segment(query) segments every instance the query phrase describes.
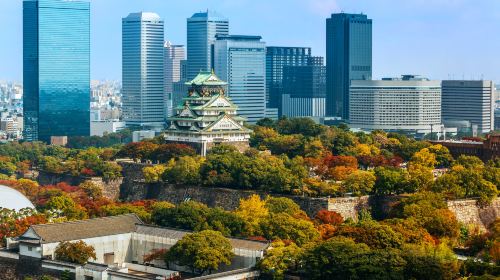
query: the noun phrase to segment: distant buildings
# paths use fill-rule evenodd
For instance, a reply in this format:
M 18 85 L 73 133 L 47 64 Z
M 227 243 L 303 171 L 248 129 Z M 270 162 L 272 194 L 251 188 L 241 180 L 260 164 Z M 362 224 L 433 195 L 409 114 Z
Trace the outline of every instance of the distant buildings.
M 28 141 L 50 141 L 51 136 L 88 136 L 90 132 L 90 119 L 89 115 L 90 105 L 90 3 L 86 1 L 40 0 L 24 0 L 23 5 L 23 70 L 24 92 L 24 139 Z
M 157 14 L 153 13 L 140 12 L 138 13 L 132 13 L 128 16 L 122 19 L 122 73 L 123 85 L 122 89 L 123 99 L 123 116 L 127 126 L 144 127 L 156 129 L 162 129 L 165 122 L 165 117 L 164 74 L 163 70 L 164 64 L 164 22 Z
M 278 108 L 278 115 L 282 115 L 282 98 L 284 82 L 283 69 L 286 66 L 305 66 L 309 64 L 309 60 L 311 56 L 311 48 L 305 47 L 281 47 L 271 46 L 266 48 L 266 103 L 268 108 Z
M 104 120 L 100 121 L 91 121 L 91 136 L 99 136 L 101 137 L 107 134 L 114 133 L 118 132 L 126 127 L 125 123 L 120 121 L 114 120 Z
M 91 107 L 90 118 L 91 122 L 94 121 L 100 121 L 117 120 L 122 118 L 122 111 L 121 84 L 116 81 L 91 81 Z M 91 136 L 92 134 L 92 123 L 91 125 Z
M 191 81 L 187 83 L 191 86 L 188 95 L 183 99 L 183 103 L 176 107 L 174 111 L 174 116 L 168 119 L 171 123 L 169 128 L 165 132 L 165 139 L 169 142 L 174 142 L 185 143 L 195 147 L 203 157 L 214 146 L 221 143 L 230 144 L 243 151 L 248 148 L 251 131 L 243 126 L 245 119 L 237 115 L 237 107 L 226 94 L 225 89 L 227 83 L 221 80 L 212 72 L 202 72 Z
M 425 78 L 420 78 L 410 75 L 406 75 L 399 79 L 386 79 L 374 81 L 360 80 L 352 81 L 350 92 L 350 125 L 351 127 L 369 131 L 378 129 L 388 131 L 398 131 L 410 133 L 418 135 L 423 135 L 431 132 L 437 132 L 441 130 L 441 81 L 430 81 Z
M 216 39 L 216 35 L 229 35 L 229 20 L 213 11 L 207 11 L 205 12 L 195 13 L 193 16 L 187 19 L 187 57 L 188 61 L 187 74 L 187 79 L 190 80 L 196 77 L 200 71 L 211 71 L 214 66 L 213 58 L 214 46 Z
M 181 81 L 182 74 L 181 71 L 181 66 L 185 58 L 185 47 L 182 45 L 172 45 L 168 40 L 164 46 L 164 90 L 166 97 L 166 111 L 167 117 L 172 115 L 172 108 L 178 104 L 173 104 L 173 95 L 174 83 Z
M 266 89 L 266 51 L 265 42 L 261 42 L 261 36 L 227 35 L 218 35 L 215 45 L 215 71 L 222 80 L 228 81 L 228 94 L 234 102 L 239 108 L 240 115 L 247 118 L 248 123 L 255 123 L 266 116 L 266 105 L 265 101 Z
M 326 68 L 322 63 L 322 58 L 318 58 L 310 59 L 309 65 L 305 66 L 287 66 L 283 67 L 283 83 L 282 108 L 282 115 L 289 117 L 311 117 L 320 118 L 325 116 L 326 90 Z
M 372 76 L 372 20 L 365 15 L 361 14 L 351 14 L 342 13 L 338 14 L 334 14 L 326 20 L 326 65 L 327 69 L 326 114 L 330 116 L 340 117 L 344 119 L 349 119 L 349 88 L 352 80 L 371 80 Z
M 442 82 L 442 118 L 445 125 L 456 125 L 459 121 L 469 122 L 473 132 L 477 132 L 481 134 L 494 130 L 494 110 L 495 106 L 494 99 L 494 85 L 492 81 L 486 81 L 446 80 Z

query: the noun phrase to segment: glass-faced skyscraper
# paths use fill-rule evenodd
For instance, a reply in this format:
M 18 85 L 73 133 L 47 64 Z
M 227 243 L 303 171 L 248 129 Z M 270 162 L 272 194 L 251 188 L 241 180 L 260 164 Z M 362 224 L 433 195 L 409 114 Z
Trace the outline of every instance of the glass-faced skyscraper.
M 229 23 L 228 19 L 212 11 L 196 13 L 191 17 L 187 19 L 187 58 L 188 62 L 187 79 L 190 80 L 197 76 L 200 71 L 210 71 L 214 66 L 213 57 L 214 59 L 214 46 L 216 39 L 216 35 L 229 35 Z
M 90 132 L 90 5 L 88 1 L 44 0 L 24 0 L 23 5 L 23 72 L 24 94 L 24 138 L 28 141 L 41 141 L 50 142 L 51 136 L 88 136 Z
M 308 65 L 309 58 L 311 57 L 311 48 L 305 47 L 279 47 L 271 46 L 266 48 L 266 100 L 268 108 L 278 108 L 278 114 L 282 115 L 282 108 L 281 108 L 283 89 L 283 68 L 287 66 L 304 66 Z
M 164 22 L 157 14 L 153 13 L 140 12 L 138 13 L 133 13 L 122 19 L 122 75 L 123 115 L 127 126 L 131 126 L 142 127 L 150 129 L 158 129 L 162 128 L 165 122 L 166 111 L 164 89 Z
M 185 47 L 182 45 L 173 45 L 170 41 L 166 41 L 164 47 L 164 91 L 166 99 L 167 117 L 171 116 L 173 112 L 173 106 L 177 106 L 179 104 L 173 104 L 173 93 L 174 83 L 181 81 L 181 75 L 182 77 L 181 68 L 182 62 L 185 61 Z
M 228 93 L 232 100 L 239 108 L 239 112 L 241 116 L 246 117 L 249 123 L 255 123 L 266 116 L 266 105 L 265 101 L 266 83 L 266 67 L 265 62 L 266 56 L 265 51 L 266 47 L 260 36 L 224 35 L 218 35 L 215 45 L 215 73 L 223 80 L 228 81 Z
M 352 80 L 371 80 L 372 76 L 372 20 L 365 15 L 361 14 L 352 14 L 341 13 L 333 15 L 326 20 L 326 50 L 327 84 L 326 113 L 329 116 L 341 117 L 344 119 L 349 119 L 349 88 Z

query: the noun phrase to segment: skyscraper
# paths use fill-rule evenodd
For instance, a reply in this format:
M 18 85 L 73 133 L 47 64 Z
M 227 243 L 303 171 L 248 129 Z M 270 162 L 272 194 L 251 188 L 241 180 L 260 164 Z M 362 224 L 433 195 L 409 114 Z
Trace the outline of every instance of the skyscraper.
M 289 117 L 325 117 L 326 77 L 326 67 L 324 66 L 322 57 L 311 57 L 309 60 L 310 65 L 302 66 L 285 66 L 283 69 L 283 81 L 282 108 L 282 115 Z
M 283 83 L 283 67 L 288 66 L 303 66 L 308 65 L 309 58 L 311 57 L 311 48 L 305 47 L 279 47 L 271 46 L 266 48 L 266 99 L 267 107 L 272 108 L 278 108 L 278 115 L 282 115 L 282 110 L 281 105 L 282 105 Z
M 208 11 L 206 12 L 195 13 L 192 17 L 187 19 L 187 58 L 188 62 L 187 79 L 193 79 L 201 71 L 209 71 L 214 68 L 213 55 L 214 50 L 213 50 L 216 39 L 216 35 L 229 35 L 229 20 L 213 11 Z
M 455 80 L 442 81 L 442 116 L 444 124 L 452 126 L 458 121 L 464 121 L 469 122 L 471 126 L 477 126 L 478 133 L 487 133 L 494 129 L 494 85 L 492 81 L 487 81 L 481 80 L 477 81 Z
M 160 128 L 164 125 L 166 113 L 164 91 L 164 22 L 157 14 L 153 13 L 140 12 L 138 13 L 133 13 L 122 19 L 122 74 L 123 116 L 127 126 L 137 126 L 149 128 Z
M 167 116 L 170 116 L 172 114 L 173 100 L 172 96 L 173 94 L 173 87 L 174 83 L 181 81 L 181 65 L 185 58 L 185 49 L 183 45 L 172 45 L 168 40 L 164 46 L 165 53 L 164 54 L 164 91 L 166 96 L 166 100 Z
M 260 119 L 266 117 L 266 106 L 265 102 L 266 84 L 266 51 L 265 42 L 261 42 L 261 36 L 225 35 L 218 35 L 215 45 L 215 73 L 223 80 L 228 81 L 228 93 L 232 100 L 239 108 L 239 114 L 247 118 L 248 122 L 255 123 Z
M 88 136 L 90 132 L 90 3 L 86 1 L 40 0 L 24 0 L 23 5 L 23 63 L 24 97 L 24 138 L 28 141 L 42 141 L 49 142 L 52 136 Z
M 349 115 L 349 88 L 352 80 L 371 80 L 372 76 L 372 20 L 367 18 L 367 16 L 362 14 L 351 14 L 341 13 L 339 14 L 334 14 L 326 20 L 326 56 L 327 78 L 327 85 L 326 112 L 328 116 L 342 117 L 344 119 L 348 119 Z

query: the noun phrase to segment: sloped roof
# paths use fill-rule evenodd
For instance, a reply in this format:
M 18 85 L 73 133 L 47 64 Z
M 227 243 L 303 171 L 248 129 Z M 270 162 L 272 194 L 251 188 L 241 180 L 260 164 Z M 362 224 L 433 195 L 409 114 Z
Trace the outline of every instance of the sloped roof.
M 50 243 L 68 241 L 79 240 L 97 237 L 121 234 L 134 232 L 136 228 L 136 224 L 144 224 L 135 214 L 125 214 L 127 215 L 122 215 L 107 217 L 60 223 L 49 224 L 33 225 L 30 227 L 39 238 L 41 243 Z
M 212 70 L 212 72 L 208 71 L 200 71 L 200 72 L 193 80 L 186 82 L 186 85 L 197 85 L 202 86 L 200 85 L 212 86 L 216 86 L 227 85 L 227 83 L 218 78 Z
M 179 240 L 183 238 L 187 234 L 194 233 L 192 232 L 178 229 L 166 228 L 148 225 L 136 225 L 136 233 L 142 234 L 150 236 L 154 236 Z M 259 251 L 260 250 L 264 250 L 268 248 L 269 244 L 268 242 L 256 241 L 246 239 L 234 238 L 228 238 L 233 248 Z

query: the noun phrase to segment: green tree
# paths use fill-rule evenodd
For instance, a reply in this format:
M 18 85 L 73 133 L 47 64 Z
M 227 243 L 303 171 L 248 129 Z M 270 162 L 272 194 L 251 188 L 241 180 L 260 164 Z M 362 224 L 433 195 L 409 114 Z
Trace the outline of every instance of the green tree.
M 85 242 L 80 240 L 76 242 L 62 242 L 56 247 L 55 252 L 55 258 L 58 260 L 65 261 L 73 263 L 81 264 L 85 264 L 91 259 L 96 259 L 95 249 L 91 246 L 86 244 Z
M 220 232 L 210 230 L 206 230 L 200 232 L 186 235 L 172 247 L 168 251 L 165 257 L 165 261 L 167 264 L 171 262 L 183 266 L 190 267 L 193 273 L 197 272 L 203 275 L 206 271 L 210 274 L 213 270 L 217 270 L 222 263 L 227 265 L 231 264 L 231 260 L 234 255 L 232 251 L 232 247 L 228 239 L 223 236 Z
M 361 196 L 370 194 L 372 191 L 376 181 L 376 178 L 373 172 L 367 171 L 357 170 L 347 176 L 346 180 L 342 181 L 342 187 L 345 192 L 350 192 L 356 196 Z
M 294 243 L 291 243 L 288 245 L 281 241 L 277 241 L 272 243 L 270 249 L 266 252 L 266 256 L 257 264 L 258 269 L 263 273 L 265 278 L 272 279 L 283 279 L 286 272 L 290 270 L 295 270 L 298 268 L 302 251 L 303 250 Z
M 374 187 L 374 194 L 379 195 L 401 194 L 408 190 L 408 173 L 404 170 L 399 168 L 385 167 L 375 167 L 375 173 L 376 179 Z
M 201 182 L 200 169 L 204 161 L 204 158 L 198 157 L 183 156 L 177 160 L 172 168 L 167 168 L 163 176 L 166 181 L 177 184 L 190 185 L 199 185 Z
M 314 224 L 310 221 L 298 218 L 295 218 L 285 213 L 271 214 L 268 219 L 264 220 L 261 224 L 262 231 L 265 237 L 270 240 L 275 240 L 279 239 L 284 240 L 291 240 L 300 246 L 316 240 L 320 237 L 318 230 L 314 226 Z
M 360 243 L 356 243 L 351 239 L 343 237 L 334 237 L 313 247 L 305 252 L 303 259 L 305 273 L 311 279 L 329 279 L 333 280 L 354 279 L 402 279 L 405 263 L 397 250 L 371 250 L 366 244 Z
M 265 202 L 265 206 L 269 209 L 269 212 L 275 214 L 281 213 L 285 213 L 293 216 L 293 215 L 305 213 L 301 210 L 299 205 L 289 198 L 281 197 L 268 197 Z
M 143 169 L 143 174 L 146 182 L 149 183 L 155 183 L 161 181 L 163 173 L 167 170 L 167 167 L 163 165 L 159 164 L 157 165 L 145 167 Z
M 152 221 L 156 224 L 160 226 L 179 228 L 188 230 L 192 230 L 199 231 L 208 228 L 207 217 L 210 210 L 207 206 L 201 203 L 193 201 L 182 202 L 179 206 L 172 208 L 166 208 L 154 209 L 152 215 Z

